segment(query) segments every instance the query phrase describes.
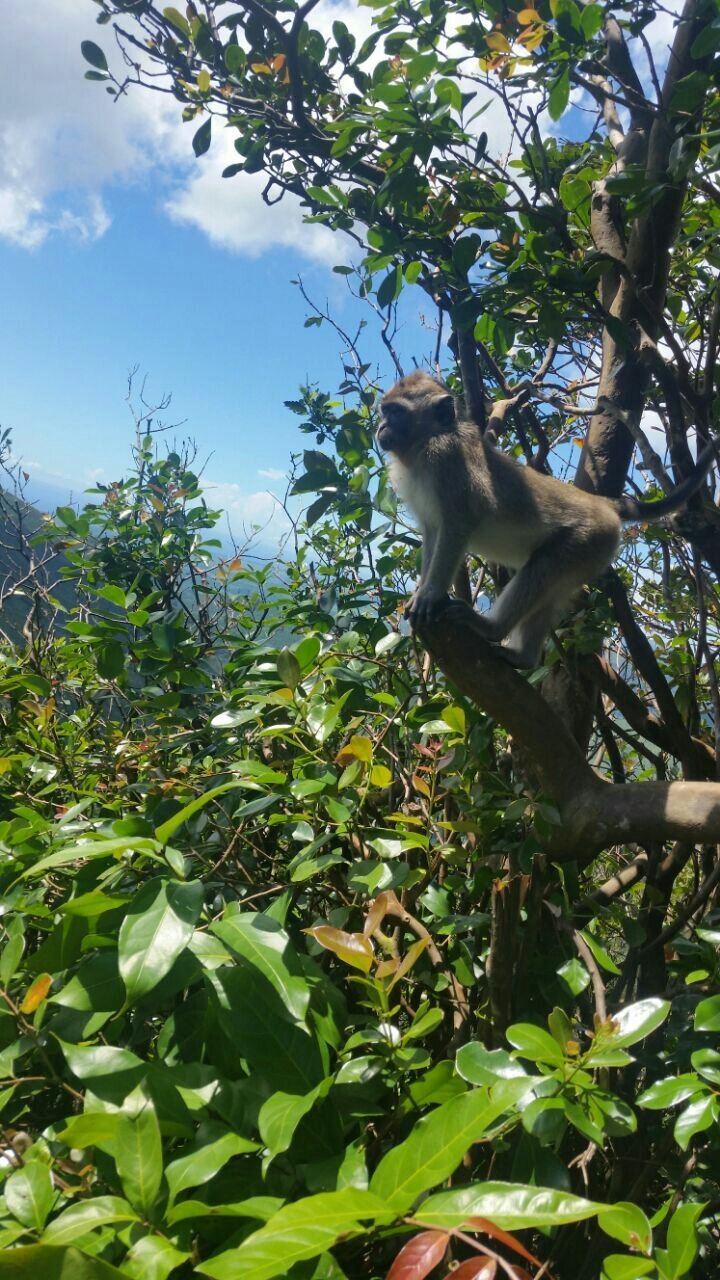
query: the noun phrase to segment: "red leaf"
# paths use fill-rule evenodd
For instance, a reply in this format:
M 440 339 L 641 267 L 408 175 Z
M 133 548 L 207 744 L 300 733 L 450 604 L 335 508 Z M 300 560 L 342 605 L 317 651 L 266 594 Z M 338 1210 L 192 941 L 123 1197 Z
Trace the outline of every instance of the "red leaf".
M 539 1268 L 542 1266 L 541 1262 L 530 1252 L 523 1245 L 514 1235 L 501 1229 L 485 1218 L 479 1217 L 473 1217 L 468 1224 L 473 1230 L 483 1232 L 490 1235 L 494 1239 L 502 1243 Z
M 444 1232 L 431 1230 L 412 1237 L 396 1257 L 385 1280 L 422 1280 L 443 1260 L 450 1236 Z
M 494 1280 L 496 1273 L 497 1265 L 494 1259 L 487 1257 L 476 1257 L 465 1261 L 447 1275 L 443 1280 Z

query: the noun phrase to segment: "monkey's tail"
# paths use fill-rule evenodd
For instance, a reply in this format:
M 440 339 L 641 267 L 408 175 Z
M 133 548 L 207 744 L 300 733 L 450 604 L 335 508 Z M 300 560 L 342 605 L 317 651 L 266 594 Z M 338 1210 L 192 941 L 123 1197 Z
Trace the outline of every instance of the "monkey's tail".
M 672 493 L 657 501 L 643 502 L 628 495 L 614 500 L 622 521 L 654 521 L 669 515 L 682 508 L 685 504 L 700 488 L 718 455 L 718 441 L 712 440 L 705 447 L 699 456 L 694 470 Z

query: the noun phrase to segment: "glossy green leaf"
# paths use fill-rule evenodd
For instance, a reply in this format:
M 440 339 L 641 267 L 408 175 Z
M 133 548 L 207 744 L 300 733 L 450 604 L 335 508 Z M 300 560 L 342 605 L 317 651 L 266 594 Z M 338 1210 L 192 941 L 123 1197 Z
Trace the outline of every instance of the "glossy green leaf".
M 707 1031 L 716 1032 L 720 1031 L 720 994 L 702 1000 L 697 1006 L 694 1017 L 694 1026 L 696 1031 Z
M 656 997 L 651 997 L 633 1004 L 612 1015 L 613 1030 L 611 1036 L 611 1046 L 616 1048 L 630 1046 L 645 1038 L 665 1022 L 670 1012 L 670 1002 Z
M 692 1138 L 698 1133 L 708 1129 L 718 1120 L 718 1107 L 716 1098 L 712 1096 L 703 1096 L 693 1101 L 681 1112 L 676 1121 L 673 1131 L 673 1136 L 682 1150 L 686 1150 Z
M 686 1203 L 680 1205 L 671 1215 L 667 1231 L 667 1253 L 670 1265 L 667 1280 L 679 1280 L 690 1273 L 699 1251 L 700 1243 L 696 1227 L 704 1206 L 697 1203 Z
M 347 1239 L 363 1230 L 362 1224 L 382 1224 L 392 1220 L 392 1213 L 382 1201 L 367 1191 L 344 1190 L 315 1195 L 300 1200 L 279 1210 L 264 1227 L 250 1235 L 240 1246 L 199 1265 L 195 1270 L 218 1280 L 269 1280 L 273 1277 L 286 1275 L 293 1265 L 304 1260 L 316 1257 L 331 1247 L 341 1237 Z
M 253 1152 L 259 1150 L 259 1144 L 231 1132 L 225 1132 L 168 1163 L 165 1171 L 169 1192 L 169 1205 L 172 1205 L 180 1194 L 189 1188 L 204 1185 L 234 1156 Z
M 310 1112 L 317 1101 L 326 1096 L 333 1082 L 332 1076 L 318 1083 L 315 1089 L 304 1095 L 297 1095 L 276 1091 L 261 1107 L 258 1118 L 259 1132 L 268 1150 L 275 1155 L 284 1152 L 290 1145 L 296 1129 L 303 1117 Z
M 565 1056 L 554 1038 L 541 1028 L 529 1023 L 511 1025 L 507 1032 L 507 1038 L 523 1057 L 535 1062 L 545 1063 L 554 1066 L 562 1065 L 565 1060 Z
M 68 1245 L 72 1241 L 96 1228 L 109 1224 L 132 1222 L 137 1220 L 137 1215 L 128 1202 L 119 1197 L 100 1195 L 71 1205 L 48 1224 L 43 1235 L 43 1241 L 56 1247 Z
M 570 79 L 568 70 L 564 70 L 555 82 L 551 89 L 548 102 L 548 112 L 553 121 L 559 120 L 568 105 L 570 93 Z
M 695 1051 L 691 1056 L 691 1063 L 693 1067 L 704 1079 L 709 1081 L 716 1086 L 720 1086 L 720 1052 L 713 1049 L 708 1048 Z
M 170 818 L 155 829 L 155 838 L 162 844 L 166 844 L 186 821 L 219 796 L 245 785 L 243 781 L 232 781 L 217 786 L 208 790 L 182 808 Z
M 170 1240 L 161 1235 L 148 1234 L 134 1241 L 123 1261 L 123 1272 L 136 1280 L 166 1280 L 170 1273 L 191 1257 L 191 1252 L 177 1248 Z
M 158 1121 L 153 1104 L 147 1097 L 135 1114 L 122 1114 L 119 1118 L 114 1147 L 115 1161 L 125 1194 L 131 1205 L 146 1217 L 151 1213 L 155 1205 L 163 1173 L 162 1146 Z
M 74 1247 L 58 1247 L 40 1244 L 4 1250 L 0 1255 L 0 1280 L 122 1280 L 123 1272 L 97 1257 L 90 1257 Z
M 38 1231 L 42 1230 L 55 1199 L 55 1192 L 51 1173 L 48 1165 L 38 1160 L 31 1160 L 10 1174 L 4 1185 L 5 1200 L 9 1211 L 23 1225 Z
M 204 890 L 200 882 L 187 883 L 159 880 L 153 880 L 146 884 L 136 896 L 121 926 L 119 934 L 119 972 L 125 984 L 128 1002 L 133 1003 L 154 989 L 171 968 L 190 941 L 201 910 Z
M 662 1109 L 673 1106 L 691 1097 L 702 1089 L 702 1085 L 695 1073 L 685 1073 L 679 1076 L 666 1078 L 655 1082 L 637 1098 L 638 1106 L 648 1109 Z
M 420 1223 L 447 1229 L 459 1229 L 470 1226 L 473 1218 L 483 1217 L 502 1229 L 513 1231 L 530 1227 L 557 1226 L 594 1217 L 604 1206 L 562 1191 L 502 1182 L 485 1182 L 435 1194 L 423 1202 L 415 1218 Z
M 619 1202 L 601 1210 L 598 1215 L 599 1224 L 605 1233 L 636 1251 L 649 1254 L 652 1246 L 652 1228 L 644 1212 L 636 1205 L 625 1202 Z
M 399 1212 L 407 1210 L 422 1193 L 450 1176 L 471 1146 L 488 1135 L 494 1122 L 509 1106 L 504 1097 L 495 1102 L 488 1089 L 476 1089 L 455 1097 L 418 1121 L 407 1139 L 390 1150 L 380 1162 L 370 1182 L 370 1190 Z
M 456 1068 L 460 1076 L 471 1084 L 482 1085 L 492 1085 L 499 1079 L 526 1076 L 526 1072 L 521 1063 L 503 1049 L 488 1050 L 476 1042 L 470 1042 L 459 1049 L 456 1055 Z
M 274 988 L 288 1012 L 297 1020 L 304 1020 L 309 1006 L 310 990 L 296 952 L 286 931 L 272 918 L 261 913 L 242 912 L 229 915 L 211 925 L 212 932 L 241 959 L 255 968 Z

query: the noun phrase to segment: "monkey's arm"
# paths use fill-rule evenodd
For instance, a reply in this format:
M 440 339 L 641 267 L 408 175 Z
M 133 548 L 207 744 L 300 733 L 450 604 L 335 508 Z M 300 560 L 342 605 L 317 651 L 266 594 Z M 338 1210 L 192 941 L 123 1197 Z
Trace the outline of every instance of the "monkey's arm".
M 418 588 L 409 602 L 407 612 L 414 624 L 419 624 L 430 619 L 437 609 L 447 598 L 450 586 L 467 547 L 467 533 L 463 527 L 450 528 L 446 525 L 441 527 L 433 534 L 432 547 L 423 546 L 423 568 Z

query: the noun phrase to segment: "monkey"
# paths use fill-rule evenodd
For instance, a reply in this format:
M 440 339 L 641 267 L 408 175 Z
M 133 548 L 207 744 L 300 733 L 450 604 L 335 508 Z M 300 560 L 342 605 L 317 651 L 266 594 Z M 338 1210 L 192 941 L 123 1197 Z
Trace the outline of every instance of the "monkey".
M 624 522 L 659 519 L 676 511 L 699 489 L 715 458 L 716 442 L 711 442 L 700 455 L 693 473 L 665 498 L 647 503 L 625 496 L 615 499 L 595 495 L 522 465 L 500 450 L 471 422 L 459 415 L 454 395 L 423 370 L 417 370 L 399 380 L 382 399 L 376 439 L 382 451 L 389 454 L 389 472 L 394 488 L 419 519 L 422 533 L 421 578 L 406 610 L 414 629 L 428 623 L 447 600 L 448 590 L 468 550 L 484 560 L 516 571 L 488 612 L 474 615 L 480 633 L 513 665 L 524 668 L 538 666 L 546 637 L 559 622 L 576 591 L 605 571 L 616 555 Z

